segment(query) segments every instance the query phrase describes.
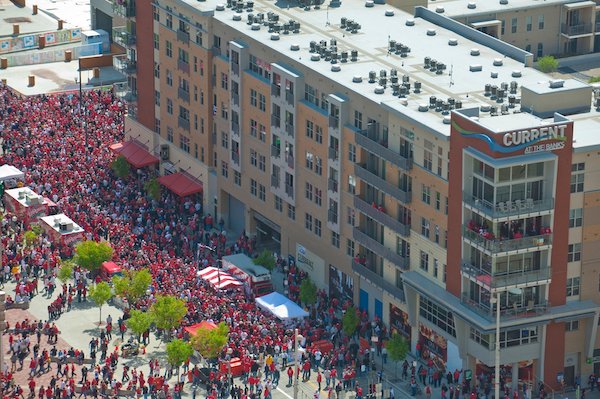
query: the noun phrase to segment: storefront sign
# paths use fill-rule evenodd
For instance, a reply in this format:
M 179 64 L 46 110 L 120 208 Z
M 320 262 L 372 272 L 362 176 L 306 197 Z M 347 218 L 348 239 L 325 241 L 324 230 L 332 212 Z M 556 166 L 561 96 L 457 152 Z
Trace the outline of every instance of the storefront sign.
M 408 318 L 408 314 L 396 306 L 390 303 L 389 318 L 390 316 L 390 329 L 392 333 L 397 333 L 405 337 L 410 344 L 411 338 L 411 333 L 412 329 L 409 323 Z
M 447 360 L 447 340 L 442 336 L 437 334 L 433 330 L 422 324 L 420 324 L 419 333 L 419 341 L 422 346 L 421 354 L 422 358 L 427 359 L 431 358 L 438 369 L 445 369 Z
M 324 260 L 307 249 L 302 244 L 296 243 L 296 265 L 308 273 L 315 284 L 321 289 L 327 289 L 327 285 L 325 279 L 325 264 Z
M 349 276 L 332 265 L 329 265 L 329 292 L 330 296 L 342 300 L 351 299 L 349 300 L 353 300 L 354 288 L 353 278 Z

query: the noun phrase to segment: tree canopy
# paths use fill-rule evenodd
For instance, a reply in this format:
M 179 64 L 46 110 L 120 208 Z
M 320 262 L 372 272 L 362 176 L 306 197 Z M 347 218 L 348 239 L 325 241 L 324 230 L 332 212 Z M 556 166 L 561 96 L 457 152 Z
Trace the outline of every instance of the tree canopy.
M 188 360 L 193 353 L 193 349 L 190 343 L 187 342 L 180 339 L 175 339 L 170 342 L 166 344 L 166 348 L 167 360 L 169 364 L 173 367 L 179 367 L 183 363 Z
M 126 321 L 127 327 L 136 335 L 139 341 L 140 336 L 149 329 L 153 321 L 152 314 L 135 309 L 131 311 L 130 316 Z
M 82 267 L 91 271 L 95 271 L 99 269 L 102 263 L 111 259 L 113 254 L 113 249 L 106 241 L 98 242 L 89 240 L 78 243 L 75 248 L 76 254 L 74 258 L 75 263 Z
M 110 287 L 107 283 L 103 281 L 90 288 L 90 292 L 89 294 L 90 298 L 94 301 L 99 308 L 100 314 L 100 324 L 102 321 L 102 314 L 101 312 L 103 304 L 104 306 L 112 296 L 112 292 Z
M 180 322 L 187 312 L 187 308 L 185 302 L 181 299 L 167 295 L 158 295 L 155 303 L 150 307 L 150 312 L 157 327 L 161 329 L 169 330 L 179 325 Z
M 552 56 L 544 56 L 538 59 L 538 66 L 541 71 L 545 73 L 553 72 L 557 70 L 559 65 L 559 61 L 557 60 Z
M 127 177 L 130 173 L 130 166 L 124 156 L 121 155 L 114 159 L 110 165 L 111 168 L 117 177 L 123 179 Z
M 152 277 L 148 269 L 140 269 L 142 270 L 125 271 L 124 276 L 114 276 L 112 280 L 116 295 L 126 298 L 129 304 L 133 304 L 146 293 L 148 287 L 152 282 Z
M 356 309 L 351 305 L 346 311 L 342 319 L 342 328 L 345 334 L 350 337 L 353 336 L 360 322 Z
M 32 230 L 27 230 L 23 235 L 23 244 L 26 248 L 30 248 L 33 247 L 38 240 L 39 234 Z
M 222 322 L 215 329 L 199 328 L 191 338 L 191 342 L 194 349 L 198 351 L 205 359 L 213 359 L 217 357 L 228 341 L 229 328 L 226 323 Z
M 159 200 L 161 195 L 161 188 L 160 184 L 156 178 L 154 178 L 144 183 L 144 187 L 150 197 L 156 200 Z
M 269 251 L 265 249 L 255 258 L 253 259 L 253 263 L 257 265 L 263 266 L 269 270 L 273 270 L 275 266 L 275 259 L 272 253 Z
M 72 278 L 73 274 L 73 269 L 74 269 L 72 260 L 65 260 L 61 262 L 61 265 L 59 271 L 58 269 L 57 277 L 61 282 L 65 283 Z
M 300 300 L 305 304 L 310 306 L 316 303 L 317 297 L 317 288 L 315 284 L 306 276 L 302 281 L 300 287 Z

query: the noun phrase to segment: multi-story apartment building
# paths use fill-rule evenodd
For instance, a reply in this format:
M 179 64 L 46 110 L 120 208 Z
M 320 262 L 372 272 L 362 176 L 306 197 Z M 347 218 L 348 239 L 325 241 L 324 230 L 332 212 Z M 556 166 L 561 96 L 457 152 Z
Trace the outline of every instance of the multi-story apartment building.
M 422 353 L 448 369 L 488 370 L 494 366 L 496 311 L 492 299 L 499 299 L 501 362 L 513 385 L 519 380 L 556 385 L 559 377 L 571 383 L 577 374 L 585 378 L 600 365 L 600 342 L 597 338 L 600 288 L 597 245 L 600 220 L 597 198 L 599 165 L 598 102 L 589 85 L 572 80 L 555 81 L 531 68 L 533 55 L 426 8 L 418 7 L 414 16 L 392 7 L 354 0 L 331 4 L 286 4 L 263 1 L 228 1 L 154 0 L 142 18 L 136 3 L 138 113 L 126 123 L 127 136 L 164 155 L 161 173 L 187 172 L 202 182 L 205 211 L 224 219 L 230 235 L 244 230 L 291 259 L 331 295 L 353 299 L 360 307 L 409 339 L 413 351 L 420 342 Z M 142 88 L 155 91 L 150 98 L 140 98 Z

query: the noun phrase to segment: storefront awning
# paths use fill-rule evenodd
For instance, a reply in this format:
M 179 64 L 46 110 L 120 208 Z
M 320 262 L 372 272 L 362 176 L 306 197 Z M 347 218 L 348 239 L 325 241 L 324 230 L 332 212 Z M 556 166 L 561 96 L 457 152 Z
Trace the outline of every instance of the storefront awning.
M 202 193 L 203 189 L 202 183 L 189 176 L 185 174 L 180 172 L 166 175 L 158 178 L 158 182 L 174 193 L 180 197 L 185 197 L 194 194 L 198 193 Z
M 140 168 L 152 165 L 158 163 L 159 159 L 148 151 L 145 147 L 135 141 L 127 141 L 114 144 L 110 146 L 110 149 L 117 154 L 123 156 L 130 164 L 136 168 Z

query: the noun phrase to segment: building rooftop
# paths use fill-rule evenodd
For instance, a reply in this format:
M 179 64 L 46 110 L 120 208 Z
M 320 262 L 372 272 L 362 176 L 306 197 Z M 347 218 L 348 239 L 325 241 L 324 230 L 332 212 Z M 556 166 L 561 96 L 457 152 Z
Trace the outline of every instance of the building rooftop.
M 490 13 L 494 13 L 528 9 L 540 7 L 549 7 L 555 5 L 566 5 L 571 8 L 583 7 L 595 5 L 595 1 L 577 0 L 509 0 L 506 4 L 502 4 L 497 0 L 437 0 L 428 2 L 428 8 L 433 11 L 443 8 L 443 15 L 454 17 L 485 15 L 488 17 Z M 496 18 L 488 18 L 492 20 Z
M 58 27 L 57 19 L 49 15 L 40 8 L 38 9 L 38 13 L 34 16 L 31 7 L 19 7 L 9 0 L 0 0 L 0 37 L 13 36 L 13 25 L 18 24 L 20 29 L 20 36 L 37 33 L 56 31 Z M 62 28 L 66 29 L 72 26 L 65 22 Z
M 499 102 L 483 95 L 485 84 L 498 85 L 516 82 L 517 87 L 537 85 L 542 81 L 547 86 L 551 77 L 525 65 L 528 53 L 467 27 L 470 39 L 456 33 L 463 25 L 426 9 L 417 10 L 417 17 L 386 5 L 358 0 L 344 0 L 335 6 L 322 3 L 319 10 L 312 7 L 307 11 L 296 2 L 255 0 L 253 10 L 238 13 L 219 0 L 198 1 L 184 0 L 189 5 L 205 13 L 213 11 L 215 19 L 283 55 L 277 62 L 284 65 L 302 65 L 297 67 L 313 70 L 345 87 L 348 93 L 352 91 L 415 121 L 433 132 L 446 137 L 450 135 L 449 112 L 439 112 L 429 106 L 432 95 L 445 103 L 450 98 L 462 103 L 462 108 L 483 105 L 500 107 L 505 104 L 509 113 L 519 112 L 520 89 L 516 93 L 515 106 L 508 109 L 508 96 Z M 269 12 L 278 14 L 280 25 L 292 20 L 301 22 L 299 33 L 273 35 L 264 24 L 255 24 L 254 31 L 247 15 L 263 13 L 266 22 Z M 331 39 L 335 39 L 338 54 L 345 51 L 358 50 L 358 60 L 333 64 L 318 57 L 311 50 L 311 42 L 327 41 L 327 48 L 331 48 Z M 396 69 L 400 85 L 405 74 L 411 84 L 409 94 L 404 97 L 394 95 L 390 83 L 391 69 Z M 403 56 L 389 51 L 389 43 L 394 40 L 410 50 Z M 360 25 L 355 34 L 341 27 L 342 18 L 354 21 Z M 424 68 L 426 57 L 445 65 L 439 72 Z M 387 72 L 387 85 L 382 92 L 379 84 L 380 70 Z M 369 83 L 369 71 L 376 72 L 376 83 Z M 421 91 L 415 94 L 414 85 L 416 81 L 421 83 Z M 524 58 L 516 60 L 510 56 Z

